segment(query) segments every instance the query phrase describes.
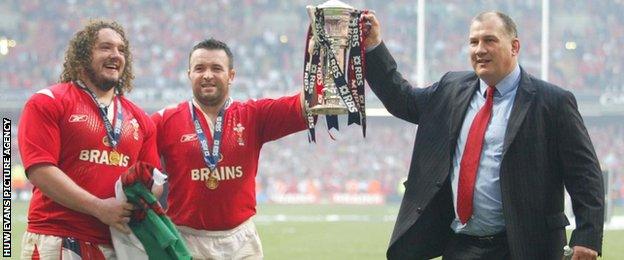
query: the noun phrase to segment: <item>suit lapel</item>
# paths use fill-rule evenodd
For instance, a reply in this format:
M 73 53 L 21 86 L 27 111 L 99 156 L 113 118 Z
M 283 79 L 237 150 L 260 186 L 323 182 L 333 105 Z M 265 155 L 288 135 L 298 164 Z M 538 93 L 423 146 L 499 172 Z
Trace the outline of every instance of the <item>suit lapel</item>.
M 530 75 L 522 69 L 521 78 L 519 85 L 510 117 L 508 122 L 504 141 L 503 152 L 503 157 L 506 152 L 509 146 L 514 139 L 519 129 L 527 114 L 528 110 L 532 103 L 534 99 L 534 95 L 536 91 L 531 79 Z
M 455 98 L 451 102 L 452 105 L 451 112 L 449 134 L 451 159 L 455 150 L 456 143 L 459 136 L 459 132 L 461 128 L 468 106 L 473 95 L 478 88 L 479 84 L 478 78 L 475 77 L 475 79 L 461 83 L 461 85 L 453 96 Z

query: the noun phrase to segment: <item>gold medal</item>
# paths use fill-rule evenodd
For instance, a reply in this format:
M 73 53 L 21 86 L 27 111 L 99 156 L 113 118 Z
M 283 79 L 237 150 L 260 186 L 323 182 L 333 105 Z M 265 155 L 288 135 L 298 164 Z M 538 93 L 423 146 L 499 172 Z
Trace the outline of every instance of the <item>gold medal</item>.
M 111 165 L 119 165 L 120 163 L 121 157 L 119 153 L 116 151 L 114 150 L 109 153 L 109 161 Z
M 215 177 L 211 175 L 206 181 L 206 187 L 207 187 L 212 190 L 216 189 L 217 188 L 219 184 L 219 180 Z

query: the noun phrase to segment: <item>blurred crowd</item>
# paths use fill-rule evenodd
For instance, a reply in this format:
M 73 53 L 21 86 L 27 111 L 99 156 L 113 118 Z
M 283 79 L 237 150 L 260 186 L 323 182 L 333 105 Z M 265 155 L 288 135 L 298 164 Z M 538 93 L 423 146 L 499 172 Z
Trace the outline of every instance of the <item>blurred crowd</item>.
M 98 0 L 77 1 L 73 0 L 31 1 L 5 0 L 0 2 L 0 37 L 14 40 L 16 45 L 0 58 L 0 104 L 9 101 L 23 101 L 34 92 L 58 80 L 68 40 L 90 17 L 116 20 L 126 28 L 134 60 L 135 88 L 131 96 L 153 113 L 163 103 L 178 102 L 191 96 L 186 73 L 189 49 L 198 41 L 212 37 L 228 42 L 234 53 L 234 66 L 237 71 L 232 93 L 235 99 L 272 97 L 300 90 L 305 37 L 309 20 L 305 8 L 308 4 L 317 5 L 325 1 L 249 0 L 130 0 L 126 1 Z M 287 193 L 327 194 L 332 193 L 372 193 L 385 195 L 391 200 L 399 198 L 409 161 L 416 127 L 388 117 L 371 119 L 366 139 L 362 139 L 359 127 L 349 127 L 334 135 L 337 140 L 333 141 L 324 131 L 320 131 L 317 144 L 307 144 L 305 132 L 266 145 L 262 154 L 258 181 L 260 198 Z M 608 91 L 624 91 L 624 50 L 624 0 L 586 1 L 550 0 L 549 52 L 550 58 L 549 80 L 574 92 L 580 100 Z M 467 32 L 471 17 L 481 11 L 496 9 L 510 14 L 517 22 L 522 44 L 520 58 L 521 66 L 538 77 L 541 69 L 541 50 L 542 0 L 448 0 L 444 1 L 426 1 L 425 22 L 425 82 L 432 83 L 448 70 L 469 70 Z M 382 24 L 384 40 L 406 76 L 416 83 L 417 3 L 411 0 L 378 1 L 370 0 L 346 0 L 355 7 L 375 10 Z M 611 174 L 609 187 L 612 197 L 622 205 L 624 200 L 624 127 L 622 123 L 589 124 L 589 130 L 603 167 Z M 25 175 L 14 174 L 17 188 L 29 190 Z M 15 172 L 24 172 L 19 167 L 19 155 L 14 144 Z M 19 105 L 8 109 L 9 114 L 19 114 Z
M 624 4 L 623 0 L 583 1 L 550 0 L 549 50 L 550 64 L 548 76 L 550 81 L 571 90 L 578 95 L 595 95 L 613 89 L 624 91 L 624 52 L 620 47 L 624 42 Z M 533 0 L 525 1 L 477 1 L 481 4 L 470 1 L 451 0 L 428 3 L 427 23 L 427 79 L 435 80 L 446 71 L 468 69 L 468 53 L 467 44 L 462 48 L 458 48 L 458 43 L 467 42 L 465 28 L 474 14 L 483 10 L 496 9 L 509 13 L 517 24 L 521 42 L 520 65 L 534 75 L 541 75 L 542 1 Z M 413 42 L 413 39 L 396 39 L 397 46 L 404 42 Z M 407 51 L 415 51 L 411 46 L 404 46 Z M 411 52 L 408 57 L 415 57 Z

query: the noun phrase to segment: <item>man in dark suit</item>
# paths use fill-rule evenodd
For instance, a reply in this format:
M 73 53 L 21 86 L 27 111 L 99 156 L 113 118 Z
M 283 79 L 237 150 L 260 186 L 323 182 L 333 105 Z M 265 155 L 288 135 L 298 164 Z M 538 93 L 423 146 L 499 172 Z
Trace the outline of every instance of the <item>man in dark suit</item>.
M 570 92 L 536 78 L 524 71 L 518 64 L 520 45 L 515 24 L 511 18 L 501 12 L 484 12 L 473 18 L 470 26 L 469 45 L 473 72 L 448 72 L 437 82 L 426 88 L 412 88 L 397 70 L 396 63 L 381 40 L 380 24 L 372 13 L 362 18 L 371 24 L 365 29 L 367 53 L 367 79 L 371 88 L 392 115 L 419 125 L 417 133 L 405 193 L 387 252 L 388 259 L 421 259 L 441 256 L 445 259 L 561 259 L 566 241 L 565 226 L 570 225 L 564 213 L 564 186 L 571 195 L 576 224 L 570 243 L 574 251 L 574 259 L 595 259 L 601 251 L 603 228 L 604 205 L 602 176 L 593 147 L 581 117 L 574 97 Z

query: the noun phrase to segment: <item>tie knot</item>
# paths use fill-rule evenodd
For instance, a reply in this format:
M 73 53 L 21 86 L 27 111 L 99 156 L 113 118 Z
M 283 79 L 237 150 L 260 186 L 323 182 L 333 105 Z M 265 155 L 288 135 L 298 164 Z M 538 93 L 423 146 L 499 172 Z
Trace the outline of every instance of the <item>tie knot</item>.
M 488 88 L 486 90 L 486 98 L 488 99 L 492 99 L 495 91 L 495 86 L 488 86 Z

